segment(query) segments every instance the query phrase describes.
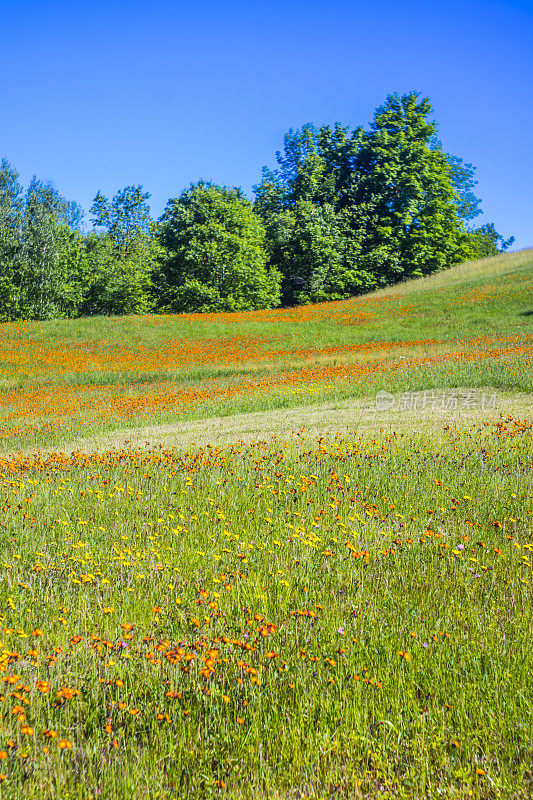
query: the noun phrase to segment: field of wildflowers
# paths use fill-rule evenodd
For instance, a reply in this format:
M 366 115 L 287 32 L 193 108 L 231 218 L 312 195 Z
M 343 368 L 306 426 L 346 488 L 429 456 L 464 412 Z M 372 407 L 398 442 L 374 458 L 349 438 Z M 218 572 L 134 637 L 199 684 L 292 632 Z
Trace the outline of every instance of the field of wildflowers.
M 441 387 L 488 386 L 531 393 L 533 384 L 533 251 L 525 251 L 459 266 L 448 272 L 347 301 L 287 309 L 228 314 L 100 318 L 70 321 L 10 323 L 0 326 L 0 453 L 57 446 L 66 441 L 94 436 L 102 431 L 316 402 L 329 399 L 371 395 L 377 390 L 400 391 Z
M 530 797 L 532 726 L 531 574 L 533 542 L 532 423 L 506 418 L 496 423 L 444 430 L 430 440 L 396 434 L 323 438 L 299 443 L 297 437 L 186 452 L 163 449 L 10 458 L 1 462 L 2 546 L 0 585 L 2 615 L 0 777 L 4 797 L 418 797 Z
M 138 424 L 370 394 L 374 391 L 478 385 L 527 392 L 531 382 L 531 254 L 518 254 L 471 267 L 441 301 L 441 276 L 397 288 L 397 292 L 335 304 L 214 319 L 138 318 L 3 326 L 3 454 L 0 458 L 0 798 L 300 798 L 531 798 L 533 790 L 533 590 L 533 422 L 504 412 L 482 421 L 450 419 L 429 433 L 388 429 L 312 436 L 302 432 L 223 445 L 102 448 L 85 452 L 60 446 L 69 436 Z

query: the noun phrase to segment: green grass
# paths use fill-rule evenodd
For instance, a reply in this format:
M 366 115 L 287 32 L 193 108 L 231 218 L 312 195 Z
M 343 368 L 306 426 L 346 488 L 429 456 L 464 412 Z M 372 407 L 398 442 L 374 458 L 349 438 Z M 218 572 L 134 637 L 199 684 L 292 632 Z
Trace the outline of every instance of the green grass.
M 533 626 L 531 576 L 533 556 L 533 431 L 529 416 L 533 391 L 533 250 L 468 264 L 351 301 L 301 309 L 212 316 L 102 318 L 0 325 L 1 452 L 25 451 L 0 460 L 0 797 L 84 800 L 132 798 L 274 800 L 315 798 L 528 800 L 533 793 Z M 371 408 L 378 389 L 393 393 L 464 388 L 496 393 L 500 405 L 490 411 L 379 413 Z M 178 422 L 192 430 L 172 449 L 170 427 Z M 370 351 L 348 349 L 369 342 Z
M 236 314 L 176 316 L 120 317 L 100 317 L 0 325 L 2 336 L 7 344 L 13 336 L 17 342 L 46 346 L 57 344 L 60 351 L 66 344 L 75 350 L 77 346 L 95 347 L 95 368 L 99 359 L 98 347 L 110 348 L 123 346 L 161 350 L 168 344 L 202 340 L 218 342 L 237 337 L 257 337 L 264 344 L 265 356 L 256 358 L 250 368 L 257 369 L 257 363 L 271 363 L 270 345 L 287 351 L 286 360 L 292 364 L 294 351 L 333 346 L 345 346 L 375 342 L 414 342 L 422 340 L 453 341 L 469 337 L 491 335 L 531 335 L 533 328 L 533 249 L 464 264 L 426 278 L 407 282 L 367 295 L 336 303 L 294 309 Z M 43 369 L 42 374 L 55 381 L 59 379 L 57 373 Z M 4 378 L 6 387 L 9 380 L 18 381 L 18 376 L 13 374 Z M 135 376 L 137 371 L 134 364 L 130 375 Z M 96 373 L 106 374 L 106 370 L 94 369 Z M 178 364 L 174 372 L 181 371 Z
M 533 548 L 532 426 L 505 420 L 500 424 L 441 429 L 428 438 L 414 434 L 342 435 L 300 442 L 298 437 L 216 449 L 135 451 L 21 463 L 4 479 L 0 594 L 4 629 L 1 761 L 2 797 L 75 798 L 312 798 L 530 797 L 533 729 L 531 552 Z M 200 674 L 208 648 L 217 648 L 211 675 Z M 56 697 L 65 685 L 81 692 L 67 700 Z M 24 723 L 11 712 L 23 696 Z M 173 664 L 167 656 L 182 647 L 182 659 Z M 133 625 L 133 637 L 125 641 L 123 624 Z M 37 688 L 39 679 L 50 684 L 45 695 Z M 60 751 L 59 738 L 73 746 Z
M 423 279 L 403 283 L 379 292 L 342 302 L 301 308 L 233 314 L 97 318 L 70 321 L 32 322 L 0 326 L 0 379 L 2 406 L 0 417 L 0 451 L 5 453 L 33 448 L 53 447 L 117 430 L 301 405 L 368 396 L 383 388 L 394 393 L 434 388 L 491 387 L 498 390 L 530 393 L 533 389 L 533 250 L 468 263 Z

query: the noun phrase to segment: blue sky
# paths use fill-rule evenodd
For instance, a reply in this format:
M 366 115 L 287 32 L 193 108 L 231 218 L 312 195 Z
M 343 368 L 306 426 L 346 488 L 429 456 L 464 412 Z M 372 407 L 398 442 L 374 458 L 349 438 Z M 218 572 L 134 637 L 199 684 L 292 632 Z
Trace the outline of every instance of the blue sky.
M 390 92 L 417 89 L 432 100 L 444 149 L 476 164 L 484 215 L 478 222 L 493 221 L 502 235 L 516 237 L 515 247 L 533 246 L 533 60 L 530 55 L 533 38 L 533 0 L 433 2 L 362 2 L 341 0 L 184 2 L 164 0 L 95 0 L 85 3 L 62 0 L 0 0 L 0 73 L 3 79 L 0 106 L 0 155 L 12 162 L 26 183 L 33 173 L 54 183 L 63 194 L 89 208 L 97 189 L 109 196 L 127 184 L 141 184 L 152 193 L 152 214 L 159 216 L 167 199 L 200 178 L 242 188 L 250 197 L 263 165 L 273 165 L 285 131 L 308 122 L 368 125 L 374 110 Z

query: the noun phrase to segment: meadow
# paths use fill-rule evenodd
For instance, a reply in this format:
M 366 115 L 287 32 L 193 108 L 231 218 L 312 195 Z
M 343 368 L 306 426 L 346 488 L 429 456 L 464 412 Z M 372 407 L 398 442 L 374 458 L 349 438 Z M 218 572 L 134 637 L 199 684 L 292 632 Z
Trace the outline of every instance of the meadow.
M 0 601 L 2 642 L 0 660 L 0 796 L 8 798 L 352 798 L 531 798 L 533 791 L 532 568 L 533 528 L 531 383 L 532 379 L 533 253 L 526 251 L 473 264 L 343 303 L 237 315 L 94 319 L 2 325 L 2 455 L 0 459 Z M 417 398 L 420 406 L 388 416 L 370 413 L 376 390 Z M 182 436 L 168 441 L 168 425 L 195 426 L 196 445 Z M 359 402 L 360 424 L 341 424 L 345 409 Z M 434 416 L 425 412 L 435 398 L 448 398 Z M 209 439 L 217 425 L 225 425 L 225 437 Z M 499 402 L 479 407 L 480 393 Z M 259 435 L 266 419 L 278 428 Z M 260 412 L 249 430 L 241 423 Z
M 529 250 L 463 265 L 431 277 L 394 286 L 380 292 L 342 302 L 233 314 L 90 318 L 84 319 L 0 324 L 0 453 L 57 446 L 66 441 L 81 440 L 108 431 L 301 405 L 327 400 L 371 396 L 379 389 L 394 392 L 457 387 L 486 387 L 530 393 L 533 388 L 533 251 Z

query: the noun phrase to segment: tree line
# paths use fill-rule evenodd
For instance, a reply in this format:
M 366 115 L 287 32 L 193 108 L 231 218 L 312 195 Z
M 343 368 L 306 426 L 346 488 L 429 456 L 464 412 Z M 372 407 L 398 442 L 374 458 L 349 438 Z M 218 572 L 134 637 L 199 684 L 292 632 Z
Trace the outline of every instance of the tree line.
M 252 203 L 239 189 L 222 187 L 203 181 L 191 185 L 177 198 L 169 200 L 160 219 L 151 219 L 148 193 L 140 186 L 127 186 L 108 199 L 98 191 L 91 208 L 91 230 L 85 231 L 81 206 L 62 197 L 53 185 L 33 178 L 25 191 L 15 170 L 5 159 L 0 162 L 0 321 L 121 314 L 236 311 L 341 299 L 410 278 L 426 275 L 460 262 L 506 250 L 515 239 L 504 240 L 492 223 L 476 228 L 473 222 L 480 213 L 480 201 L 475 195 L 475 167 L 441 149 L 429 99 L 412 92 L 403 95 L 393 94 L 376 111 L 368 129 L 308 124 L 285 135 L 275 170 L 264 168 Z

